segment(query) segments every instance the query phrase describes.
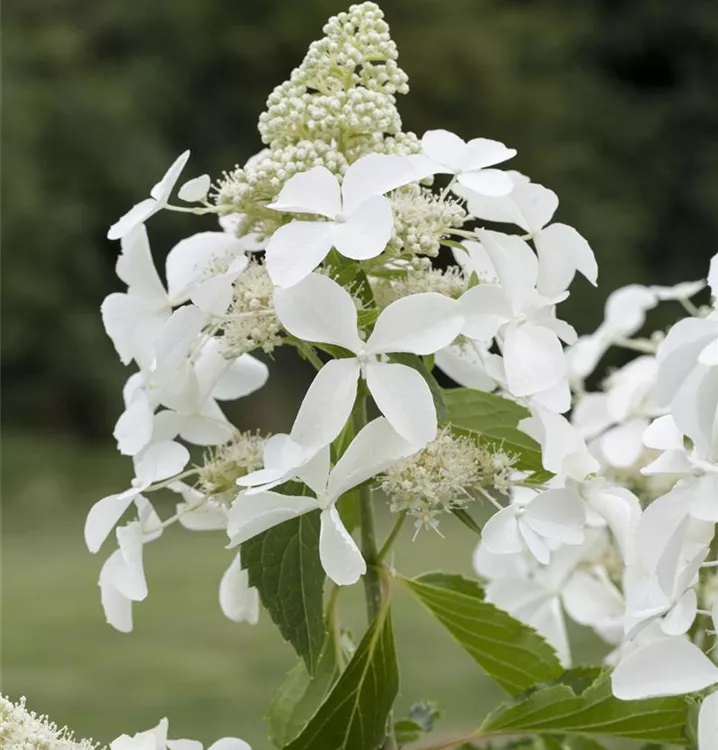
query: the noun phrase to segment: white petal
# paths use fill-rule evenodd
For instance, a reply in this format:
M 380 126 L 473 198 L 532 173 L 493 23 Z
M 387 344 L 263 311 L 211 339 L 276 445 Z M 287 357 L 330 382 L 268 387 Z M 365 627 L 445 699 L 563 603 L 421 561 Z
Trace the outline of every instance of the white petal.
M 187 305 L 174 311 L 165 324 L 155 343 L 156 363 L 155 369 L 171 375 L 176 375 L 176 371 L 184 364 L 192 345 L 204 326 L 205 314 L 198 308 L 192 305 Z
M 432 161 L 450 168 L 453 173 L 460 172 L 466 162 L 467 154 L 467 145 L 460 137 L 446 130 L 439 129 L 425 132 L 421 140 L 423 153 Z
M 501 326 L 513 316 L 512 308 L 504 289 L 497 285 L 491 284 L 480 284 L 466 291 L 458 301 L 465 321 L 462 333 L 466 336 L 475 340 L 488 342 L 495 336 Z
M 205 199 L 209 191 L 211 184 L 211 180 L 208 174 L 203 175 L 190 179 L 181 186 L 178 192 L 178 198 L 186 202 L 192 203 L 199 202 Z
M 274 284 L 286 288 L 296 284 L 310 274 L 324 259 L 334 244 L 334 224 L 329 222 L 295 221 L 283 226 L 276 230 L 267 244 L 265 261 L 268 273 Z
M 229 510 L 227 532 L 230 539 L 230 546 L 236 546 L 275 526 L 319 507 L 317 500 L 311 497 L 282 495 L 274 492 L 266 492 L 252 495 L 244 494 L 237 497 Z
M 690 487 L 679 482 L 670 492 L 655 500 L 644 510 L 637 527 L 635 538 L 637 554 L 646 571 L 655 571 L 661 558 L 669 544 L 675 532 L 688 513 L 689 507 Z
M 454 258 L 464 272 L 467 277 L 474 273 L 476 273 L 480 281 L 484 284 L 490 283 L 493 284 L 498 282 L 498 277 L 494 266 L 488 254 L 482 245 L 478 242 L 470 240 L 464 240 L 461 246 L 465 249 L 451 248 Z
M 493 391 L 496 387 L 496 382 L 487 374 L 481 355 L 471 346 L 464 346 L 452 345 L 437 352 L 435 356 L 435 365 L 459 385 L 487 392 Z
M 116 240 L 121 239 L 129 234 L 139 226 L 143 224 L 155 213 L 162 209 L 162 205 L 152 198 L 148 198 L 135 205 L 116 222 L 112 225 L 108 231 L 107 236 L 108 240 Z
M 643 435 L 645 431 L 646 421 L 640 417 L 630 420 L 607 431 L 600 439 L 600 446 L 604 457 L 611 466 L 619 468 L 627 468 L 632 466 L 637 462 L 643 451 Z
M 190 151 L 188 150 L 179 155 L 169 168 L 161 180 L 154 186 L 150 192 L 151 197 L 158 201 L 162 205 L 166 204 L 175 185 L 190 156 Z
M 508 297 L 515 313 L 523 311 L 534 291 L 538 276 L 538 259 L 526 242 L 516 235 L 507 235 L 494 231 L 478 229 L 477 234 L 493 263 L 502 286 Z
M 698 746 L 699 750 L 718 750 L 718 692 L 715 692 L 703 699 L 699 712 L 698 721 Z M 714 295 L 718 290 L 718 278 L 716 278 L 713 283 Z M 713 274 L 718 276 L 718 270 Z
M 343 210 L 346 214 L 350 214 L 371 196 L 381 195 L 416 180 L 417 174 L 410 161 L 403 157 L 391 155 L 375 154 L 368 154 L 355 161 L 345 173 L 342 184 Z
M 190 296 L 191 301 L 203 311 L 214 316 L 223 316 L 227 311 L 231 303 L 233 295 L 233 284 L 241 272 L 249 263 L 245 255 L 233 262 L 228 272 L 210 278 L 197 284 L 192 290 Z
M 327 489 L 328 496 L 334 500 L 349 490 L 383 471 L 397 461 L 414 453 L 421 447 L 404 440 L 393 428 L 386 418 L 376 418 L 361 429 L 330 473 Z
M 676 604 L 665 617 L 662 624 L 662 629 L 667 635 L 674 636 L 682 635 L 686 633 L 692 625 L 696 615 L 697 607 L 697 597 L 694 589 L 687 589 Z
M 430 388 L 422 376 L 415 370 L 402 364 L 372 363 L 366 367 L 366 383 L 377 406 L 393 427 L 404 439 L 415 444 L 425 445 L 436 437 L 437 427 L 437 416 Z
M 598 578 L 582 570 L 577 570 L 571 576 L 562 590 L 562 602 L 569 616 L 578 623 L 589 626 L 597 626 L 612 618 L 619 618 L 623 613 L 623 599 L 621 594 L 608 578 Z
M 518 522 L 518 528 L 521 537 L 531 555 L 542 565 L 548 565 L 551 560 L 551 551 L 545 540 L 526 523 L 521 517 Z
M 469 190 L 481 195 L 496 197 L 506 196 L 510 194 L 514 186 L 512 180 L 504 171 L 495 169 L 482 169 L 478 171 L 471 171 L 463 172 L 458 176 L 457 181 L 463 186 Z
M 116 272 L 119 278 L 127 284 L 133 294 L 141 296 L 147 303 L 160 309 L 167 306 L 168 302 L 166 292 L 155 267 L 150 248 L 147 233 L 144 225 L 140 225 L 121 239 L 121 247 L 122 251 L 116 265 Z
M 356 260 L 364 260 L 376 257 L 382 253 L 390 240 L 393 226 L 393 214 L 390 201 L 385 196 L 374 196 L 361 203 L 357 209 L 347 216 L 345 222 L 334 225 L 333 243 L 337 250 L 345 257 Z
M 450 344 L 460 334 L 464 321 L 459 303 L 455 300 L 437 293 L 420 293 L 399 299 L 393 302 L 382 311 L 366 344 L 367 353 L 374 354 L 397 352 L 407 352 L 422 355 L 431 354 Z
M 464 170 L 477 170 L 486 168 L 513 158 L 517 153 L 515 149 L 508 148 L 501 142 L 485 138 L 475 138 L 468 142 L 466 148 L 466 161 L 463 167 Z M 510 190 L 515 185 L 512 179 Z
M 702 690 L 718 682 L 718 668 L 698 647 L 686 640 L 679 638 L 666 638 L 651 643 L 634 651 L 619 663 L 612 675 L 612 693 L 619 699 L 628 700 L 677 695 Z
M 107 622 L 118 631 L 127 633 L 132 631 L 133 627 L 132 612 L 132 602 L 118 591 L 112 583 L 117 567 L 123 565 L 120 551 L 116 550 L 107 560 L 101 570 L 99 578 L 99 585 L 101 593 L 101 601 Z M 116 746 L 114 741 L 110 747 Z
M 209 446 L 220 445 L 231 440 L 235 430 L 214 400 L 210 399 L 204 405 L 201 413 L 187 416 L 183 421 L 178 434 L 186 441 L 194 445 Z
M 194 234 L 178 242 L 168 253 L 166 261 L 166 270 L 169 295 L 175 305 L 187 300 L 196 286 L 206 281 L 213 275 L 212 271 L 216 264 L 223 264 L 226 269 L 238 258 L 244 258 L 244 249 L 241 240 L 225 232 L 206 231 Z
M 148 487 L 151 483 L 162 481 L 180 473 L 189 461 L 190 456 L 188 450 L 183 446 L 173 441 L 165 441 L 151 445 L 136 461 L 135 468 L 137 478 L 143 487 Z
M 267 382 L 269 371 L 266 364 L 249 354 L 243 354 L 233 362 L 219 379 L 212 391 L 213 398 L 220 400 L 235 400 L 251 394 L 258 390 Z
M 711 290 L 711 296 L 714 298 L 718 297 L 718 253 L 711 258 L 707 280 L 709 286 Z
M 140 296 L 122 293 L 113 293 L 106 297 L 101 306 L 103 324 L 108 335 L 111 339 L 122 363 L 126 364 L 135 359 L 143 369 L 147 369 L 152 363 L 154 344 L 166 322 L 169 312 L 158 311 L 153 303 Z
M 545 391 L 534 394 L 530 398 L 532 402 L 550 411 L 561 414 L 567 411 L 571 408 L 571 390 L 567 379 L 563 379 L 555 386 Z
M 633 336 L 645 323 L 646 312 L 656 306 L 657 298 L 650 290 L 645 287 L 633 284 L 619 289 L 610 294 L 605 305 L 605 322 L 613 336 Z
M 316 455 L 300 467 L 297 471 L 297 478 L 304 483 L 318 496 L 326 491 L 330 468 L 331 453 L 330 446 L 326 446 L 317 451 Z
M 235 555 L 231 563 L 221 578 L 219 589 L 219 601 L 222 611 L 227 618 L 236 622 L 248 622 L 255 625 L 258 621 L 259 611 L 259 597 L 257 589 L 249 586 L 248 572 L 242 569 L 239 555 Z
M 113 435 L 117 442 L 119 451 L 124 455 L 136 455 L 146 446 L 152 436 L 153 424 L 153 410 L 145 391 L 139 391 L 117 421 L 113 431 Z
M 141 601 L 145 599 L 148 593 L 147 585 L 144 573 L 143 562 L 143 534 L 139 523 L 133 522 L 126 526 L 117 528 L 116 533 L 123 562 L 123 565 L 118 567 L 113 576 L 112 582 L 116 589 L 124 596 L 133 601 Z
M 520 397 L 548 390 L 558 384 L 567 375 L 567 367 L 560 342 L 554 333 L 543 327 L 530 324 L 518 325 L 511 323 L 506 330 L 503 355 L 509 391 L 515 396 Z
M 342 211 L 340 188 L 336 177 L 325 166 L 316 166 L 305 172 L 294 175 L 283 186 L 275 202 L 267 206 L 281 212 L 316 214 L 333 218 Z
M 344 526 L 334 505 L 322 511 L 319 545 L 320 558 L 325 571 L 329 577 L 338 585 L 350 585 L 356 583 L 366 571 L 366 564 L 358 547 Z
M 595 286 L 597 282 L 598 268 L 594 255 L 587 242 L 574 228 L 556 222 L 537 233 L 534 239 L 539 258 L 538 290 L 547 297 L 553 297 L 568 288 L 577 270 Z
M 301 340 L 339 345 L 356 353 L 362 345 L 357 330 L 357 311 L 351 295 L 340 285 L 329 277 L 318 274 L 311 274 L 290 289 L 276 288 L 274 294 L 274 306 L 280 321 L 287 331 Z
M 135 497 L 139 494 L 138 490 L 132 489 L 122 493 L 108 496 L 95 503 L 87 515 L 84 528 L 84 535 L 86 546 L 90 552 L 96 553 L 112 530 L 132 503 Z
M 484 525 L 482 531 L 482 544 L 487 551 L 494 554 L 509 554 L 521 552 L 525 548 L 519 533 L 518 522 L 516 516 L 516 510 L 515 506 L 509 506 L 494 514 Z
M 189 510 L 193 504 L 187 502 L 177 504 L 177 512 L 179 516 L 179 523 L 188 530 L 193 531 L 209 531 L 226 530 L 227 522 L 225 513 L 206 504 L 200 507 Z
M 340 433 L 349 418 L 355 401 L 360 370 L 358 361 L 354 358 L 331 360 L 320 370 L 305 395 L 292 428 L 291 436 L 294 441 L 308 450 L 317 449 L 331 443 Z
M 249 744 L 240 739 L 232 737 L 225 737 L 218 740 L 210 746 L 207 750 L 252 750 Z
M 195 740 L 185 739 L 177 739 L 175 740 L 168 740 L 166 744 L 167 750 L 203 750 L 203 746 L 201 742 Z M 155 750 L 155 748 L 151 749 Z
M 534 531 L 543 537 L 567 544 L 581 544 L 584 540 L 585 513 L 582 500 L 574 491 L 567 489 L 554 489 L 539 493 L 526 507 L 522 519 Z

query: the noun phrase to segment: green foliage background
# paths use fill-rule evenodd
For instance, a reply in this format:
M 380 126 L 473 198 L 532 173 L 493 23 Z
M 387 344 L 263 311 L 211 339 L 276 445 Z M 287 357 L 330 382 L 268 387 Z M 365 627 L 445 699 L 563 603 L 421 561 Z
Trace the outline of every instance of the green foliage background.
M 105 437 L 119 410 L 119 387 L 125 374 L 101 328 L 98 307 L 105 294 L 120 287 L 112 274 L 117 248 L 104 238 L 107 226 L 143 195 L 179 151 L 193 149 L 191 173 L 217 174 L 259 150 L 256 121 L 269 91 L 298 63 L 328 16 L 346 7 L 341 0 L 11 0 L 4 5 L 3 34 L 2 346 L 5 424 Z M 513 165 L 559 193 L 561 220 L 577 226 L 593 245 L 601 268 L 598 292 L 580 280 L 564 310 L 581 331 L 595 325 L 607 292 L 629 281 L 665 283 L 703 275 L 718 235 L 718 9 L 714 0 L 633 0 L 384 0 L 383 5 L 413 90 L 400 102 L 406 127 L 416 131 L 445 126 L 467 137 L 482 135 L 503 140 L 520 151 Z M 205 227 L 201 221 L 168 215 L 152 220 L 152 242 L 160 256 L 184 233 Z M 272 419 L 263 405 L 256 416 L 259 423 Z

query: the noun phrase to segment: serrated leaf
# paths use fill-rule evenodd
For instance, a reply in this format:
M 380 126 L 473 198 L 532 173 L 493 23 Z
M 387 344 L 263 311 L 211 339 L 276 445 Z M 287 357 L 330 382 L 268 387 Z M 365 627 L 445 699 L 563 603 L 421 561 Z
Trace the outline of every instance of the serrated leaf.
M 382 610 L 364 636 L 347 667 L 323 703 L 298 737 L 287 746 L 285 750 L 316 750 L 320 748 L 335 750 L 376 750 L 385 737 L 387 720 L 399 688 L 399 677 L 389 607 Z
M 282 748 L 297 737 L 321 704 L 339 675 L 335 652 L 336 644 L 331 630 L 326 640 L 314 676 L 310 675 L 301 659 L 288 673 L 286 679 L 271 703 L 267 715 L 270 739 L 278 748 Z
M 318 509 L 280 524 L 242 544 L 241 549 L 243 567 L 248 571 L 250 585 L 257 588 L 263 605 L 282 634 L 304 661 L 310 674 L 314 674 L 320 655 L 325 632 L 323 613 L 323 590 L 325 573 L 320 561 L 318 547 L 320 522 Z
M 523 732 L 585 736 L 590 737 L 619 738 L 685 745 L 688 741 L 684 732 L 692 700 L 683 696 L 635 701 L 620 701 L 611 694 L 610 676 L 606 673 L 579 696 L 567 685 L 563 684 L 546 687 L 511 705 L 501 707 L 488 716 L 480 730 L 481 737 L 499 733 Z
M 517 469 L 544 472 L 541 459 L 541 450 L 538 443 L 518 429 L 518 422 L 531 415 L 528 410 L 516 403 L 497 395 L 467 388 L 455 388 L 442 391 L 447 411 L 447 420 L 459 433 L 472 435 L 484 443 L 518 456 Z
M 455 639 L 495 681 L 512 695 L 517 695 L 540 683 L 554 680 L 564 672 L 555 652 L 537 632 L 483 599 L 483 591 L 479 585 L 460 576 L 433 573 L 413 579 L 402 580 Z

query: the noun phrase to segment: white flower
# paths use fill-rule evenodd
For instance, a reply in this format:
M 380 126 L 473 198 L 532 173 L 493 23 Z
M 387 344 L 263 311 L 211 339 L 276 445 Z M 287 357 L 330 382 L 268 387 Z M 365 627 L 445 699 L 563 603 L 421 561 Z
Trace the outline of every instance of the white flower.
M 115 530 L 119 548 L 107 559 L 101 570 L 98 583 L 101 593 L 101 601 L 107 621 L 113 627 L 121 632 L 129 632 L 133 629 L 132 612 L 132 602 L 144 600 L 148 593 L 143 564 L 143 545 L 156 539 L 161 535 L 163 529 L 160 519 L 149 501 L 140 496 L 136 501 L 139 519 Z
M 219 589 L 219 600 L 222 611 L 228 619 L 237 622 L 247 622 L 251 624 L 257 624 L 259 616 L 259 593 L 257 589 L 249 586 L 249 579 L 248 572 L 242 568 L 239 553 L 237 553 L 221 579 Z
M 545 469 L 559 475 L 580 481 L 599 470 L 600 466 L 596 460 L 589 452 L 583 439 L 577 429 L 562 416 L 536 406 L 531 407 L 531 417 L 521 420 L 518 425 L 519 429 L 533 438 L 542 446 L 542 463 Z
M 356 356 L 332 360 L 321 369 L 306 394 L 295 423 L 293 438 L 302 445 L 327 445 L 338 435 L 350 415 L 354 402 L 359 378 L 363 376 L 377 406 L 398 433 L 411 442 L 426 444 L 435 438 L 437 429 L 436 412 L 429 387 L 423 377 L 410 366 L 385 361 L 387 354 L 405 352 L 421 355 L 431 354 L 451 343 L 464 325 L 458 302 L 435 293 L 416 294 L 396 301 L 383 310 L 366 342 L 360 338 L 355 304 L 350 294 L 329 277 L 313 274 L 289 290 L 276 289 L 274 299 L 277 316 L 291 334 L 305 341 L 339 345 Z
M 623 700 L 632 700 L 677 695 L 699 691 L 718 683 L 718 668 L 697 646 L 686 639 L 679 636 L 655 640 L 644 646 L 630 652 L 616 667 L 611 678 L 613 695 Z
M 180 175 L 190 156 L 190 151 L 185 151 L 173 163 L 160 181 L 150 191 L 150 197 L 135 205 L 114 224 L 109 229 L 107 238 L 111 240 L 121 239 L 167 205 L 169 198 Z
M 203 750 L 203 744 L 197 741 L 185 739 L 169 740 L 167 736 L 168 730 L 168 720 L 164 717 L 155 728 L 131 736 L 124 734 L 111 741 L 110 750 Z M 251 750 L 250 746 L 240 738 L 226 737 L 218 740 L 210 746 L 207 750 Z
M 163 441 L 152 445 L 134 459 L 136 476 L 132 483 L 132 487 L 122 493 L 108 496 L 95 503 L 89 512 L 85 522 L 84 535 L 86 545 L 91 553 L 97 552 L 109 534 L 133 502 L 137 505 L 139 511 L 144 500 L 141 493 L 155 482 L 160 482 L 178 474 L 182 471 L 189 460 L 189 453 L 186 448 L 175 442 Z
M 495 554 L 514 554 L 526 549 L 542 564 L 549 564 L 551 557 L 551 549 L 559 544 L 579 545 L 584 542 L 585 511 L 581 499 L 569 489 L 551 489 L 535 495 L 526 501 L 514 502 L 491 517 L 482 528 L 482 539 L 486 550 Z
M 718 692 L 715 692 L 703 699 L 699 712 L 698 723 L 698 750 L 718 750 Z
M 477 390 L 490 392 L 496 389 L 497 383 L 487 370 L 486 360 L 494 355 L 490 355 L 487 345 L 479 342 L 472 342 L 461 344 L 454 343 L 436 352 L 435 359 L 435 365 L 459 385 Z
M 487 168 L 512 158 L 516 155 L 516 150 L 508 148 L 501 142 L 483 138 L 472 139 L 467 143 L 458 136 L 448 131 L 439 129 L 427 131 L 422 138 L 422 155 L 409 157 L 423 176 L 439 173 L 455 174 L 458 183 L 480 194 L 495 196 L 506 195 L 513 189 L 513 182 L 507 174 L 500 170 Z
M 585 239 L 573 228 L 561 223 L 549 224 L 558 206 L 558 198 L 554 192 L 538 184 L 532 183 L 524 176 L 516 172 L 509 172 L 514 182 L 513 188 L 509 194 L 499 197 L 481 195 L 471 190 L 459 191 L 467 200 L 467 208 L 474 217 L 490 221 L 515 224 L 525 230 L 533 241 L 539 256 L 539 269 L 537 287 L 540 293 L 549 297 L 554 297 L 567 289 L 577 271 L 584 275 L 595 287 L 597 279 L 598 269 L 593 252 Z
M 123 364 L 127 364 L 134 359 L 142 369 L 148 369 L 152 365 L 154 353 L 153 348 L 173 308 L 191 299 L 205 314 L 224 315 L 231 301 L 233 281 L 248 264 L 241 241 L 223 232 L 202 232 L 186 238 L 173 247 L 166 259 L 167 291 L 155 268 L 145 227 L 139 226 L 122 238 L 122 252 L 116 264 L 117 276 L 129 286 L 126 293 L 112 293 L 103 301 L 101 309 L 105 329 L 112 340 Z
M 366 563 L 356 544 L 344 526 L 336 508 L 336 501 L 346 492 L 378 474 L 397 461 L 416 452 L 417 446 L 410 444 L 397 434 L 386 419 L 378 418 L 365 426 L 357 435 L 334 467 L 330 471 L 328 446 L 321 450 L 312 462 L 304 466 L 300 477 L 316 496 L 291 496 L 270 492 L 255 494 L 240 493 L 229 511 L 228 533 L 231 546 L 235 546 L 283 522 L 314 510 L 321 509 L 321 524 L 319 551 L 322 564 L 328 576 L 339 585 L 354 584 L 366 570 Z
M 567 367 L 560 339 L 570 343 L 575 342 L 575 332 L 571 326 L 555 318 L 553 301 L 541 296 L 535 289 L 538 273 L 538 260 L 527 244 L 518 237 L 485 230 L 476 230 L 494 266 L 501 285 L 480 284 L 467 291 L 460 300 L 461 309 L 467 321 L 462 332 L 469 338 L 485 341 L 497 336 L 502 351 L 508 390 L 516 397 L 529 396 L 555 388 L 566 378 Z
M 289 287 L 301 281 L 319 265 L 334 246 L 341 255 L 354 260 L 372 259 L 383 252 L 391 236 L 393 221 L 391 203 L 383 194 L 417 179 L 415 173 L 405 158 L 370 153 L 349 167 L 340 186 L 337 177 L 324 167 L 318 166 L 289 179 L 270 208 L 287 213 L 316 214 L 330 221 L 313 221 L 295 220 L 277 230 L 270 239 L 266 249 L 266 266 L 272 281 L 280 287 Z
M 211 184 L 211 180 L 208 174 L 203 175 L 190 179 L 181 186 L 178 192 L 178 197 L 183 201 L 191 203 L 203 201 L 206 197 L 209 191 Z

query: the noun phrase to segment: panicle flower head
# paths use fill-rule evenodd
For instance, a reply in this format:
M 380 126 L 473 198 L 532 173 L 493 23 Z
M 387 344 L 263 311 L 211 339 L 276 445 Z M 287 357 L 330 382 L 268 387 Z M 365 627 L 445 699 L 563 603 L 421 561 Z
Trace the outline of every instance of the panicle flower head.
M 375 301 L 379 309 L 383 309 L 398 299 L 419 293 L 434 292 L 457 300 L 468 288 L 468 280 L 458 267 L 452 266 L 445 270 L 432 268 L 431 259 L 424 257 L 413 258 L 410 264 L 406 266 L 405 274 L 391 278 L 370 278 Z
M 78 740 L 74 738 L 73 733 L 65 727 L 60 728 L 45 715 L 38 715 L 33 711 L 29 711 L 26 707 L 26 700 L 23 696 L 18 703 L 14 703 L 0 695 L 0 746 L 6 750 L 99 750 L 99 744 L 89 739 Z
M 226 355 L 234 357 L 259 348 L 268 353 L 281 343 L 281 325 L 274 310 L 273 299 L 274 287 L 264 264 L 252 259 L 247 267 L 238 277 L 234 284 L 232 301 L 227 314 L 227 319 L 223 326 L 223 344 Z
M 407 76 L 397 65 L 397 49 L 389 34 L 389 29 L 378 6 L 369 2 L 353 6 L 329 20 L 323 30 L 326 37 L 312 43 L 301 65 L 293 71 L 289 80 L 277 86 L 268 98 L 267 109 L 260 117 L 259 128 L 263 142 L 273 146 L 280 146 L 306 138 L 345 143 L 350 139 L 359 140 L 378 132 L 393 135 L 401 131 L 401 121 L 396 106 L 394 94 L 408 92 Z
M 413 184 L 401 188 L 395 192 L 392 202 L 394 217 L 394 227 L 391 244 L 403 254 L 421 254 L 436 258 L 440 249 L 440 239 L 448 229 L 461 227 L 466 219 L 467 213 L 460 203 L 454 199 L 441 197 L 430 190 L 417 184 Z
M 223 503 L 232 501 L 237 493 L 236 479 L 261 468 L 263 464 L 263 453 L 265 438 L 259 434 L 247 431 L 236 434 L 232 441 L 207 452 L 203 465 L 199 470 L 199 489 L 213 500 Z
M 478 444 L 469 437 L 453 435 L 449 428 L 443 428 L 436 438 L 420 451 L 390 467 L 385 473 L 380 487 L 390 498 L 392 512 L 407 512 L 416 518 L 416 527 L 435 528 L 439 527 L 436 518 L 440 513 L 463 507 L 474 498 L 473 492 L 482 487 L 508 487 L 508 474 L 514 459 L 500 451 L 495 453 L 485 446 Z

